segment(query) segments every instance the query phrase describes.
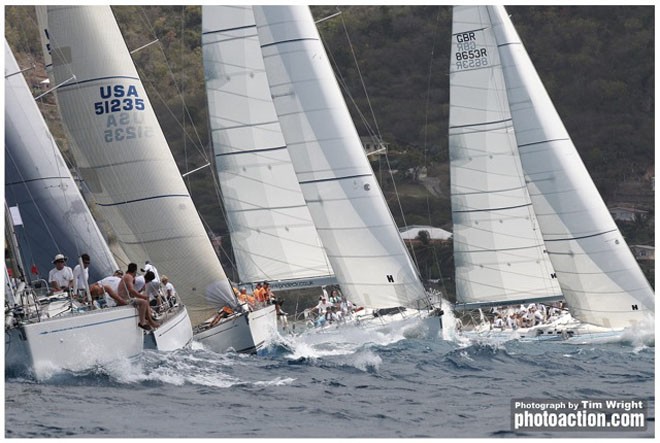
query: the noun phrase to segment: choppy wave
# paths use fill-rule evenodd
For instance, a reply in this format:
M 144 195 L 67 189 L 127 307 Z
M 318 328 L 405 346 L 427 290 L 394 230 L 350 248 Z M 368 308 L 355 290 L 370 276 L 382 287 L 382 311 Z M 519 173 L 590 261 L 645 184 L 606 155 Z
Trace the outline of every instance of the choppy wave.
M 137 357 L 81 372 L 54 372 L 50 378 L 38 382 L 28 378 L 6 377 L 6 424 L 9 436 L 182 437 L 466 437 L 521 436 L 510 431 L 510 400 L 517 397 L 564 399 L 589 398 L 640 398 L 648 401 L 654 418 L 654 347 L 623 340 L 617 343 L 580 345 L 562 341 L 537 343 L 480 339 L 440 340 L 415 332 L 407 336 L 400 331 L 368 331 L 356 329 L 348 332 L 277 336 L 258 356 L 229 353 L 216 355 L 195 343 L 189 348 L 170 353 L 148 351 Z M 126 420 L 126 414 L 139 414 L 147 410 L 147 421 Z M 79 417 L 88 417 L 90 409 L 95 412 L 83 423 Z M 408 331 L 419 331 L 414 324 Z

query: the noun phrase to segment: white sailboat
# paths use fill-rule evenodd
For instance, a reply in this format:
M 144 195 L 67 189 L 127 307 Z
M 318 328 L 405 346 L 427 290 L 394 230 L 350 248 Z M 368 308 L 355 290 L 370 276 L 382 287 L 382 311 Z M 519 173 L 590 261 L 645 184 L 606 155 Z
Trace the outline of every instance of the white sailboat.
M 309 8 L 305 6 L 254 6 L 253 10 L 270 91 L 288 151 L 305 201 L 342 293 L 354 303 L 367 308 L 361 318 L 381 321 L 417 316 L 427 317 L 434 309 L 402 240 L 368 161 L 328 60 Z M 439 325 L 438 318 L 433 318 L 433 325 Z
M 465 299 L 487 299 L 495 303 L 500 296 L 504 305 L 511 299 L 507 293 L 538 294 L 542 297 L 556 295 L 555 280 L 568 304 L 571 315 L 580 321 L 562 325 L 553 332 L 598 332 L 607 333 L 640 326 L 654 319 L 654 294 L 616 226 L 577 152 L 535 70 L 504 8 L 466 6 L 454 8 L 452 39 L 450 143 L 452 152 L 452 184 L 454 212 L 466 210 L 470 217 L 464 218 L 462 211 L 455 215 L 459 230 L 474 231 L 470 237 L 459 236 L 457 266 L 465 266 L 460 275 L 467 280 L 475 279 L 477 283 L 466 281 Z M 479 255 L 486 249 L 499 249 L 488 262 L 462 260 Z M 516 257 L 530 272 L 537 268 L 537 275 L 514 271 Z M 526 226 L 513 229 L 505 228 L 522 219 L 527 220 Z M 515 252 L 513 260 L 499 251 L 503 248 Z M 471 165 L 477 165 L 477 174 L 463 170 Z M 479 219 L 480 209 L 485 209 L 486 221 Z M 536 329 L 535 334 L 544 335 L 545 329 Z M 510 167 L 500 165 L 503 156 Z M 522 254 L 533 250 L 537 255 Z M 475 246 L 471 251 L 463 245 Z M 480 187 L 471 189 L 476 182 Z
M 218 6 L 202 5 L 202 45 L 211 134 L 217 172 L 239 277 L 241 285 L 267 280 L 273 290 L 321 286 L 334 281 L 333 274 L 299 187 L 271 98 L 251 5 Z
M 83 252 L 89 252 L 92 258 L 90 277 L 94 276 L 94 269 L 101 275 L 109 275 L 116 267 L 112 256 L 70 174 L 34 100 L 9 46 L 5 40 L 5 189 L 6 207 L 18 208 L 21 215 L 20 233 L 16 237 L 12 231 L 5 237 L 13 252 L 16 265 L 11 277 L 5 272 L 5 371 L 9 374 L 31 373 L 38 378 L 46 377 L 56 370 L 82 370 L 118 359 L 134 357 L 143 350 L 143 332 L 137 326 L 138 320 L 136 310 L 130 306 L 91 310 L 72 300 L 68 293 L 57 293 L 49 296 L 45 293 L 47 282 L 42 279 L 40 287 L 44 289 L 43 293 L 30 286 L 30 277 L 18 251 L 29 251 L 28 263 L 46 267 L 43 271 L 47 276 L 48 263 L 56 252 L 65 252 L 72 258 Z M 14 218 L 8 216 L 5 229 L 13 228 Z
M 80 174 L 94 199 L 95 208 L 109 225 L 121 248 L 132 261 L 140 263 L 150 260 L 176 284 L 182 304 L 164 314 L 161 327 L 145 336 L 145 346 L 167 351 L 177 349 L 189 343 L 192 338 L 191 319 L 200 321 L 211 313 L 203 295 L 220 298 L 228 284 L 188 194 L 136 71 L 110 7 L 82 6 L 47 6 L 47 24 L 42 24 L 42 37 L 46 38 L 52 59 L 52 76 L 58 88 L 56 92 L 63 123 L 68 133 L 72 151 Z

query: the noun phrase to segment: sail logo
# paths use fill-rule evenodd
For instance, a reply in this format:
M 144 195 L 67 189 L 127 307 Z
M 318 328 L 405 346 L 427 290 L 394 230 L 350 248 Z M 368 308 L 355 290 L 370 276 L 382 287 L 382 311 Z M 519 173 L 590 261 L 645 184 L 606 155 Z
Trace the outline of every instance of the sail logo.
M 144 99 L 140 98 L 136 86 L 132 85 L 124 85 L 118 84 L 114 85 L 99 86 L 99 91 L 100 101 L 94 103 L 94 110 L 97 115 L 109 114 L 127 111 L 141 111 L 145 110 L 145 106 Z
M 455 35 L 456 45 L 456 49 L 454 53 L 456 60 L 456 66 L 457 70 L 477 68 L 487 66 L 489 65 L 488 58 L 488 52 L 486 48 L 477 46 L 477 37 L 475 32 L 464 32 Z

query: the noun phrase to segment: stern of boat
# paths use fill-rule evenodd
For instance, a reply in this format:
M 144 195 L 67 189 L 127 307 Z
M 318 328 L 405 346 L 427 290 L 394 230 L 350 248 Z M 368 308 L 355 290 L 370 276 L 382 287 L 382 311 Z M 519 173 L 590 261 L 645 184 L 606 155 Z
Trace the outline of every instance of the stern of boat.
M 166 313 L 160 319 L 162 325 L 155 330 L 144 335 L 144 345 L 145 349 L 156 349 L 160 351 L 172 351 L 183 348 L 191 342 L 193 338 L 193 331 L 191 322 L 189 315 L 185 306 L 180 306 Z

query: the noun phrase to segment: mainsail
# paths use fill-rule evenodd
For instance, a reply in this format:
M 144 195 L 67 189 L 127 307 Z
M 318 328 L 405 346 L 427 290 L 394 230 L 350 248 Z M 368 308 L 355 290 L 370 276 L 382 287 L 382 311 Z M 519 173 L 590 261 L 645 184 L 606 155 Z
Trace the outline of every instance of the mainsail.
M 94 196 L 97 208 L 111 227 L 122 248 L 130 259 L 139 264 L 149 260 L 158 267 L 161 274 L 167 274 L 187 306 L 193 325 L 208 318 L 210 306 L 218 306 L 234 300 L 231 288 L 176 165 L 110 8 L 99 6 L 48 6 L 48 33 L 53 63 L 53 75 L 57 85 L 74 75 L 76 80 L 58 88 L 57 98 L 63 120 L 72 140 L 72 149 L 82 176 Z
M 251 6 L 220 6 L 202 5 L 202 45 L 211 132 L 217 170 L 237 267 L 241 282 L 249 283 L 265 280 L 287 280 L 290 287 L 303 286 L 317 286 L 333 274 L 302 195 L 272 102 Z
M 16 232 L 23 258 L 27 260 L 25 272 L 29 274 L 34 264 L 41 278 L 46 278 L 52 266 L 51 261 L 56 253 L 62 253 L 70 258 L 69 264 L 74 265 L 79 255 L 86 252 L 90 255 L 92 261 L 89 269 L 91 282 L 109 275 L 116 269 L 117 265 L 86 204 L 38 108 L 8 44 L 5 39 L 5 202 L 10 207 L 18 206 L 23 224 Z
M 347 297 L 355 303 L 374 308 L 404 306 L 418 308 L 425 307 L 426 294 L 372 171 L 334 75 L 308 6 L 254 6 L 254 14 L 271 93 L 294 168 L 306 202 L 341 289 Z
M 456 291 L 457 301 L 471 307 L 493 304 L 510 304 L 533 301 L 545 301 L 561 299 L 562 295 L 544 244 L 524 179 L 497 46 L 486 7 L 454 7 L 453 12 L 450 87 L 449 144 Z

